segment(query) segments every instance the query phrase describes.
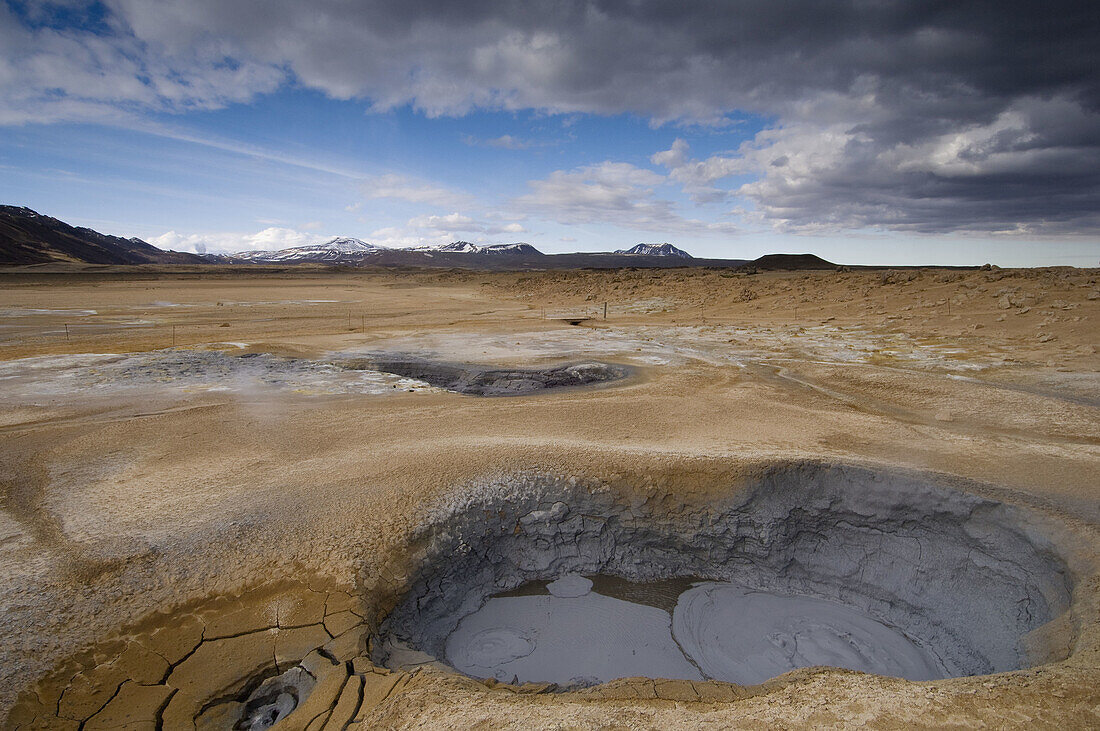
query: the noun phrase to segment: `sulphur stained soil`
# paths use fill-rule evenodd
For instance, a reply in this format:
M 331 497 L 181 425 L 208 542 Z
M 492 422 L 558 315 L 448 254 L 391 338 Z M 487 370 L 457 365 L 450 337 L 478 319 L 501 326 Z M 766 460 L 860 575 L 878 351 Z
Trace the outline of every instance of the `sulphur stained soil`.
M 48 358 L 38 375 L 0 383 L 0 704 L 0 728 L 189 727 L 201 719 L 239 722 L 250 703 L 267 698 L 262 684 L 300 665 L 318 680 L 291 713 L 317 728 L 498 727 L 636 728 L 1006 726 L 1074 728 L 1100 725 L 1100 531 L 1100 361 L 1096 353 L 1100 290 L 1097 270 L 928 270 L 744 273 L 720 270 L 507 273 L 378 271 L 334 272 L 316 268 L 203 269 L 40 267 L 0 273 L 0 361 Z M 647 536 L 665 575 L 634 576 L 629 551 L 558 557 L 550 570 L 525 569 L 476 585 L 478 600 L 567 573 L 614 573 L 638 582 L 684 575 L 734 583 L 736 564 L 710 560 L 748 549 L 764 573 L 753 590 L 837 600 L 856 585 L 880 619 L 922 640 L 925 628 L 956 627 L 965 643 L 935 642 L 977 673 L 921 682 L 836 669 L 800 669 L 754 686 L 695 680 L 625 679 L 567 692 L 481 681 L 448 670 L 437 651 L 405 671 L 377 661 L 382 627 L 440 557 L 426 541 L 441 506 L 480 495 L 487 485 L 522 486 L 532 473 L 584 487 L 551 495 L 590 516 L 583 495 L 616 495 L 599 505 L 617 518 L 609 537 Z M 357 376 L 306 368 L 282 385 L 240 387 L 206 375 L 135 376 L 119 388 L 92 378 L 84 388 L 64 388 L 67 359 L 99 354 L 155 359 L 176 351 L 324 362 L 335 353 L 399 353 L 432 361 L 520 371 L 594 362 L 628 365 L 633 375 L 602 388 L 569 388 L 488 400 L 426 387 L 378 394 L 331 387 L 332 379 Z M 851 551 L 812 491 L 822 466 L 855 466 L 877 476 L 847 509 L 890 494 L 898 474 L 920 473 L 960 497 L 958 511 L 925 510 L 914 531 L 956 537 L 949 564 L 988 578 L 991 558 L 1006 582 L 951 601 L 969 582 L 891 603 L 911 580 L 891 582 L 889 568 L 912 560 L 912 578 L 934 565 L 935 541 L 900 538 L 885 552 L 869 521 Z M 353 602 L 359 634 L 336 654 L 323 648 L 347 632 L 321 609 L 283 628 L 256 593 L 295 579 Z M 706 528 L 716 506 L 770 493 L 769 513 Z M 261 618 L 240 630 L 201 630 L 234 601 L 255 608 Z M 682 567 L 668 537 L 704 536 L 712 547 Z M 767 474 L 777 466 L 805 476 L 806 491 L 789 492 Z M 517 524 L 482 512 L 465 524 L 513 534 Z M 988 543 L 985 531 L 1006 509 L 1025 515 Z M 816 545 L 837 546 L 828 563 L 805 567 Z M 520 534 L 548 539 L 554 525 L 520 523 Z M 1016 569 L 1014 546 L 1034 546 L 1028 568 Z M 176 649 L 143 652 L 153 633 Z M 664 520 L 677 511 L 691 518 L 664 532 Z M 1002 590 L 1035 581 L 1007 605 Z M 553 316 L 593 318 L 571 328 Z M 582 532 L 598 540 L 597 520 Z

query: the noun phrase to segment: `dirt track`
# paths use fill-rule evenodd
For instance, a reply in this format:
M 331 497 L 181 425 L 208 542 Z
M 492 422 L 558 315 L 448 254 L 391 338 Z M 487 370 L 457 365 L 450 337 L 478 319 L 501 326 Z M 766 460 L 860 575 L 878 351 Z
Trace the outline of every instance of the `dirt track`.
M 930 471 L 977 482 L 968 488 L 1042 514 L 1079 573 L 1071 625 L 1057 629 L 1069 658 L 1014 673 L 916 684 L 841 671 L 800 671 L 747 691 L 733 687 L 657 689 L 650 681 L 619 682 L 575 694 L 530 694 L 425 670 L 394 682 L 374 707 L 352 713 L 368 727 L 454 726 L 461 727 L 785 725 L 1100 724 L 1097 528 L 1100 524 L 1100 273 L 1094 270 L 957 271 L 929 270 L 738 274 L 716 270 L 527 273 L 407 272 L 298 273 L 219 279 L 187 278 L 153 270 L 141 281 L 115 279 L 110 270 L 54 281 L 6 282 L 0 293 L 0 356 L 6 396 L 0 410 L 0 635 L 0 714 L 44 676 L 37 696 L 25 695 L 6 725 L 28 724 L 82 692 L 72 679 L 116 662 L 121 628 L 132 639 L 192 616 L 209 626 L 225 619 L 224 597 L 254 591 L 239 603 L 250 618 L 284 593 L 300 604 L 325 594 L 307 627 L 322 639 L 344 636 L 337 614 L 366 629 L 396 600 L 407 543 L 431 505 L 460 486 L 531 470 L 604 482 L 627 494 L 657 489 L 705 501 L 752 478 L 766 464 L 806 460 Z M 170 348 L 223 352 L 231 370 L 241 354 L 262 353 L 324 365 L 335 353 L 384 352 L 503 367 L 540 367 L 590 359 L 633 366 L 633 376 L 606 386 L 492 399 L 421 388 L 332 385 L 327 370 L 313 381 L 161 367 L 143 380 L 72 354 L 153 354 Z M 111 691 L 70 709 L 70 720 L 124 695 L 117 677 Z M 153 673 L 127 688 L 162 687 Z

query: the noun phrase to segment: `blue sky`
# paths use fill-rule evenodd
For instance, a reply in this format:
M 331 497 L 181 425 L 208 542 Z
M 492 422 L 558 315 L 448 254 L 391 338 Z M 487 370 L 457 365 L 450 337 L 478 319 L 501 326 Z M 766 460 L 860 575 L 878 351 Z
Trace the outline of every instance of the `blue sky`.
M 545 252 L 610 250 L 644 242 L 672 242 L 698 256 L 748 258 L 771 252 L 813 252 L 840 263 L 1094 265 L 1100 260 L 1097 113 L 1088 101 L 1087 77 L 1052 68 L 1047 87 L 1006 89 L 1004 79 L 971 78 L 948 41 L 971 34 L 976 45 L 985 29 L 960 17 L 919 16 L 901 23 L 858 15 L 855 28 L 807 13 L 777 16 L 755 3 L 732 3 L 717 17 L 645 2 L 628 11 L 613 3 L 484 3 L 457 18 L 446 5 L 366 4 L 359 11 L 328 0 L 311 4 L 195 1 L 151 6 L 134 0 L 0 4 L 0 202 L 26 206 L 72 223 L 181 250 L 231 251 L 301 245 L 341 234 L 392 247 L 453 241 L 530 242 Z M 927 75 L 850 49 L 869 38 L 939 72 Z M 783 45 L 810 32 L 819 47 L 784 54 Z

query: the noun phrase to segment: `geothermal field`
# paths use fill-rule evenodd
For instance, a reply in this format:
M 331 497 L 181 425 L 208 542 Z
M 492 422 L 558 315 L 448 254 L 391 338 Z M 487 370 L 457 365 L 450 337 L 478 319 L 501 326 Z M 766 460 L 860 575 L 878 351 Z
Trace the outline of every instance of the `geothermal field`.
M 1100 270 L 1057 268 L 755 270 L 717 267 L 510 272 L 312 267 L 43 265 L 0 274 L 0 726 L 9 729 L 297 729 L 465 728 L 1096 727 L 1100 715 Z

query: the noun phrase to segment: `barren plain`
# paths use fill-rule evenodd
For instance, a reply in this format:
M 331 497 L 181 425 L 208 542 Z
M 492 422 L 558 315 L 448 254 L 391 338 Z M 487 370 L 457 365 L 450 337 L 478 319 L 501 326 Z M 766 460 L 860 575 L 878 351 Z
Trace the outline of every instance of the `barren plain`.
M 497 273 L 385 270 L 31 267 L 4 273 L 0 288 L 0 711 L 4 728 L 264 728 L 258 709 L 278 715 L 277 728 L 701 728 L 987 726 L 1081 728 L 1100 726 L 1100 270 L 919 269 L 749 273 L 719 269 Z M 398 661 L 379 641 L 387 631 L 436 642 L 428 629 L 402 629 L 395 607 L 453 613 L 457 585 L 479 578 L 498 590 L 572 571 L 651 581 L 677 575 L 729 579 L 734 569 L 766 571 L 769 587 L 858 602 L 869 612 L 922 629 L 957 677 L 915 681 L 824 667 L 799 669 L 757 685 L 636 678 L 574 688 L 480 680 L 455 673 L 431 655 Z M 382 364 L 399 360 L 447 365 L 450 380 L 433 382 Z M 541 388 L 525 371 L 573 367 L 565 388 Z M 488 369 L 501 396 L 448 389 Z

